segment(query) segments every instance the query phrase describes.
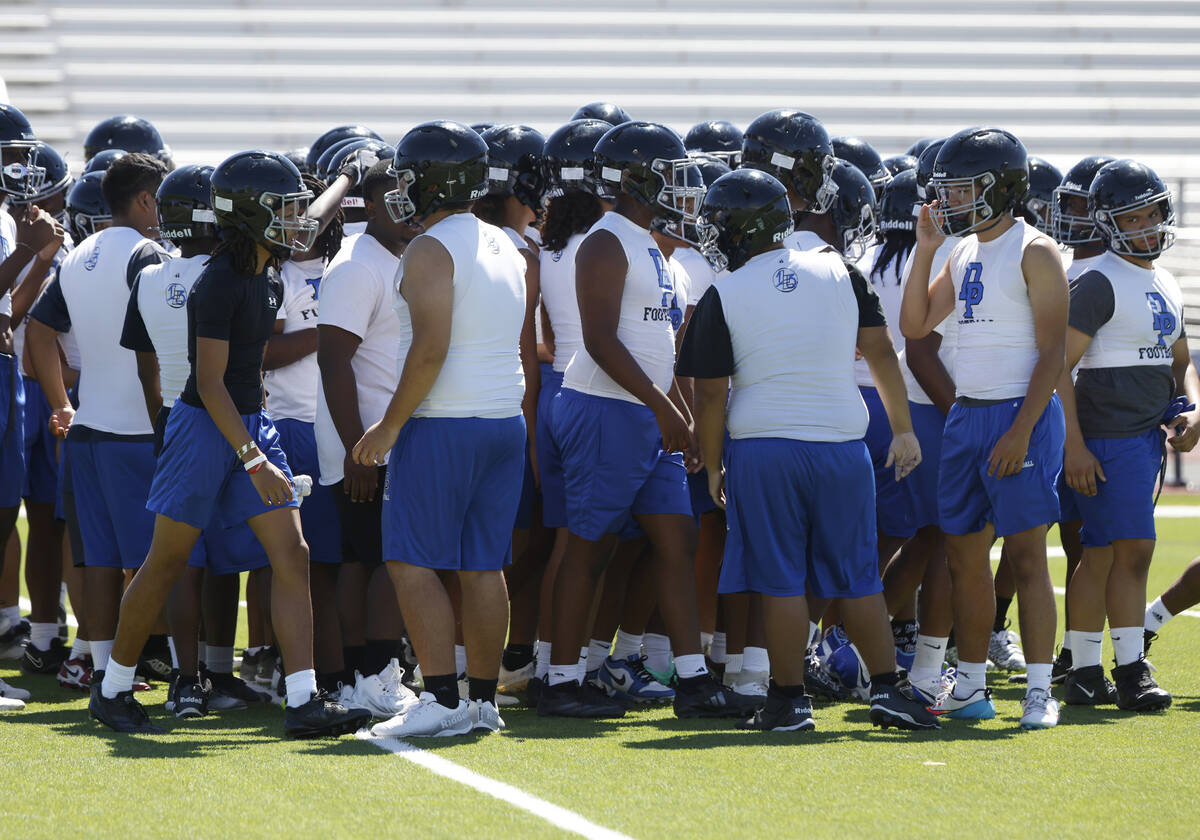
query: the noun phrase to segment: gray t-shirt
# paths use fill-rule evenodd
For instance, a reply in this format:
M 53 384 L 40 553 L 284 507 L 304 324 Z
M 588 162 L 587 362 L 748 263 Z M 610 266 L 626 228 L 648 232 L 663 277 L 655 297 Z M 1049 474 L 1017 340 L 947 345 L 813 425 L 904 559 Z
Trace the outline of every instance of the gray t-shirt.
M 1116 438 L 1137 436 L 1159 426 L 1163 413 L 1173 396 L 1176 387 L 1169 360 L 1166 364 L 1123 367 L 1080 368 L 1075 383 L 1077 410 L 1081 430 L 1085 438 Z M 1071 283 L 1068 326 L 1092 337 L 1114 317 L 1115 299 L 1111 282 L 1103 273 L 1093 270 L 1083 274 Z

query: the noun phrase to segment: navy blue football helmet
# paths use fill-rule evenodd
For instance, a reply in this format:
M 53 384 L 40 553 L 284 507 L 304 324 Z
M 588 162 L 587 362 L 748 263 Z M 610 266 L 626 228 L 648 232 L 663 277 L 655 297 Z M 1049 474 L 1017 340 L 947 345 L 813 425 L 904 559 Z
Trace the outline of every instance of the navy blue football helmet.
M 101 187 L 103 172 L 84 173 L 74 184 L 67 194 L 66 205 L 68 231 L 76 245 L 95 233 L 109 226 L 112 221 L 112 216 Z
M 833 204 L 837 187 L 831 176 L 834 163 L 834 153 L 827 132 L 818 119 L 804 112 L 780 109 L 762 114 L 749 125 L 744 135 L 742 165 L 766 172 L 794 191 L 801 204 L 792 208 L 797 212 L 826 213 Z
M 159 221 L 158 230 L 160 237 L 165 240 L 194 239 L 214 237 L 216 233 L 216 218 L 212 203 L 212 166 L 187 165 L 176 169 L 164 177 L 156 195 Z
M 541 209 L 545 190 L 545 174 L 543 157 L 547 139 L 538 131 L 528 126 L 520 125 L 502 125 L 489 128 L 482 136 L 488 147 L 488 169 L 489 195 L 513 196 L 522 204 L 536 212 Z
M 141 152 L 157 157 L 170 167 L 172 163 L 171 152 L 156 127 L 149 121 L 133 115 L 117 115 L 101 120 L 88 134 L 84 142 L 84 152 L 85 160 L 89 160 L 102 151 L 109 149 L 115 149 L 127 152 Z
M 1033 225 L 1041 232 L 1053 237 L 1052 210 L 1054 192 L 1062 182 L 1062 172 L 1041 157 L 1028 156 L 1029 178 L 1029 190 L 1020 208 L 1022 216 L 1026 222 Z
M 730 169 L 737 168 L 741 159 L 743 134 L 735 125 L 727 121 L 716 120 L 697 123 L 684 136 L 685 149 L 689 152 L 702 152 L 720 160 Z
M 1099 170 L 1116 159 L 1109 156 L 1089 156 L 1081 160 L 1069 169 L 1053 193 L 1052 212 L 1053 237 L 1061 244 L 1070 247 L 1084 246 L 1102 241 L 1088 210 L 1088 201 L 1091 184 Z
M 993 227 L 1008 213 L 1020 209 L 1029 188 L 1028 156 L 1022 143 L 1008 131 L 993 127 L 975 127 L 962 130 L 948 138 L 938 152 L 930 182 L 936 193 L 938 202 L 934 209 L 933 218 L 941 231 L 948 235 L 963 236 Z
M 1120 255 L 1153 260 L 1174 243 L 1176 234 L 1174 202 L 1170 191 L 1156 173 L 1145 165 L 1129 159 L 1122 159 L 1107 164 L 1097 172 L 1089 190 L 1089 210 L 1100 238 L 1108 250 Z M 1149 208 L 1156 209 L 1158 220 L 1138 228 L 1126 230 L 1120 225 L 1120 216 Z
M 892 174 L 884 164 L 881 157 L 871 144 L 861 138 L 850 136 L 843 136 L 830 139 L 836 157 L 854 164 L 870 180 L 877 202 L 885 185 L 891 180 Z

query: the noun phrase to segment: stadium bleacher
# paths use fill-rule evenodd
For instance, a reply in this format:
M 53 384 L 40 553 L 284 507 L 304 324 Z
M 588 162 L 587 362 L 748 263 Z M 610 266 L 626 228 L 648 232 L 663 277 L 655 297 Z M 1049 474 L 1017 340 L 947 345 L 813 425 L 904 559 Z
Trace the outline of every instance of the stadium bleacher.
M 791 105 L 817 114 L 833 134 L 863 135 L 886 154 L 902 151 L 915 137 L 947 134 L 967 124 L 994 123 L 1010 128 L 1035 152 L 1064 169 L 1087 153 L 1135 156 L 1153 166 L 1178 190 L 1182 232 L 1167 262 L 1187 288 L 1192 322 L 1200 323 L 1200 61 L 1200 3 L 1196 0 L 983 0 L 967 5 L 951 0 L 820 0 L 798 4 L 784 0 L 748 0 L 735 6 L 715 0 L 609 0 L 584 5 L 538 0 L 414 0 L 403 8 L 344 8 L 328 0 L 182 0 L 173 4 L 99 0 L 71 4 L 37 0 L 7 0 L 0 9 L 0 71 L 10 95 L 50 143 L 75 151 L 92 124 L 114 113 L 133 112 L 155 121 L 181 161 L 214 163 L 236 149 L 262 145 L 279 149 L 302 145 L 333 123 L 361 121 L 391 139 L 429 117 L 528 123 L 548 132 L 586 100 L 616 100 L 636 117 L 658 120 L 681 130 L 700 119 L 721 117 L 742 125 L 766 109 Z

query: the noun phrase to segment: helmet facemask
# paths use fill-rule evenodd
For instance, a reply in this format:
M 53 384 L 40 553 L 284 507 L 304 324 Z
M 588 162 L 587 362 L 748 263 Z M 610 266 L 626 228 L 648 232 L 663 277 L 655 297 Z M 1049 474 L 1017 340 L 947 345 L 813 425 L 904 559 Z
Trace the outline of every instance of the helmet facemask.
M 317 220 L 307 218 L 306 214 L 310 203 L 314 196 L 308 189 L 299 192 L 284 194 L 265 192 L 260 195 L 258 200 L 261 205 L 272 212 L 272 217 L 262 234 L 268 245 L 274 245 L 287 250 L 291 254 L 307 252 L 314 247 L 319 231 L 319 224 Z
M 1087 210 L 1088 191 L 1068 186 L 1060 186 L 1054 190 L 1051 212 L 1051 225 L 1052 235 L 1061 245 L 1073 247 L 1099 243 L 1101 239 L 1094 222 Z M 1076 208 L 1081 209 L 1083 213 L 1073 212 Z
M 862 257 L 870 246 L 876 241 L 878 234 L 878 227 L 872 205 L 865 204 L 861 207 L 858 225 L 842 230 L 842 238 L 843 244 L 842 253 L 845 258 L 851 261 L 856 261 Z
M 397 180 L 397 189 L 385 192 L 384 200 L 388 213 L 392 220 L 397 223 L 411 223 L 416 213 L 416 206 L 409 193 L 410 189 L 416 183 L 417 177 L 413 169 L 407 168 L 399 171 L 390 166 L 387 173 Z
M 698 226 L 700 209 L 706 190 L 693 158 L 670 159 L 658 158 L 653 161 L 652 168 L 665 183 L 658 193 L 657 203 L 667 208 L 670 212 L 658 218 L 656 226 L 661 232 L 696 248 L 701 248 L 703 238 Z M 688 185 L 689 175 L 693 183 Z
M 1119 255 L 1153 260 L 1174 243 L 1176 233 L 1173 201 L 1169 190 L 1165 190 L 1121 207 L 1106 209 L 1095 209 L 1093 216 L 1096 227 L 1108 250 Z M 1121 230 L 1117 220 L 1119 216 L 1155 205 L 1159 207 L 1162 220 L 1152 225 L 1128 231 Z
M 934 175 L 929 182 L 937 197 L 937 203 L 933 209 L 933 220 L 942 233 L 949 236 L 964 236 L 977 231 L 988 222 L 995 224 L 998 215 L 994 210 L 990 195 L 996 181 L 995 175 L 989 171 L 968 178 L 947 178 Z M 960 202 L 950 200 L 959 198 L 963 193 L 968 193 L 968 200 Z
M 15 199 L 28 201 L 37 196 L 44 186 L 48 170 L 37 165 L 37 140 L 10 140 L 0 144 L 0 158 L 3 162 L 0 168 L 0 192 L 11 196 Z M 24 160 L 10 160 L 19 156 Z

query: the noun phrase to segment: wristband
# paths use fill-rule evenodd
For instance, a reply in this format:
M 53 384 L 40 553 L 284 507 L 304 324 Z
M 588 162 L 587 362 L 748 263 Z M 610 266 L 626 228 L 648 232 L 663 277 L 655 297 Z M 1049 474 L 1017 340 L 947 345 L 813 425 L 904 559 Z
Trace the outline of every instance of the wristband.
M 263 464 L 267 462 L 267 456 L 260 453 L 259 455 L 244 464 L 244 468 L 248 473 L 253 474 L 260 470 Z
M 255 441 L 251 440 L 238 449 L 236 453 L 237 458 L 240 460 L 252 449 L 258 447 Z

